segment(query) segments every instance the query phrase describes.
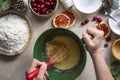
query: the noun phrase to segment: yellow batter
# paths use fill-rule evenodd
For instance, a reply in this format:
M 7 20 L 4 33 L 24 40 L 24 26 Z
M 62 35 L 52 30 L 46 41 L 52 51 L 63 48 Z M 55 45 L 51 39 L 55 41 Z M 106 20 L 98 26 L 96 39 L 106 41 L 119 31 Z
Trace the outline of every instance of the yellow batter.
M 56 68 L 63 70 L 69 69 L 73 67 L 79 62 L 80 56 L 80 52 L 78 44 L 75 42 L 76 41 L 71 38 L 67 36 L 58 36 L 54 37 L 50 42 L 49 40 L 46 44 L 46 49 L 48 57 L 49 56 L 51 52 L 52 49 L 53 51 L 53 48 L 58 47 L 61 45 L 65 45 L 69 50 L 69 56 L 62 61 L 54 65 Z

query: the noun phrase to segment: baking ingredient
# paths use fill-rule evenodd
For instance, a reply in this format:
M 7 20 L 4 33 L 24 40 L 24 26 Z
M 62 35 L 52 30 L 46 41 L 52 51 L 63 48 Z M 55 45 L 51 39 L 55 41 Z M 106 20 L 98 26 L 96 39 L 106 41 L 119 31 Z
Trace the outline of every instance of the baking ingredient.
M 93 16 L 92 20 L 95 21 L 99 22 L 98 23 L 102 22 L 102 18 L 101 17 Z
M 99 24 L 102 20 L 102 18 L 98 17 L 97 20 L 97 21 Z
M 76 21 L 76 17 L 74 13 L 70 11 L 64 10 L 66 11 L 61 12 L 61 14 L 64 14 L 70 18 L 70 22 L 69 27 L 72 27 L 72 24 L 73 26 Z
M 106 22 L 102 22 L 100 23 L 96 23 L 95 25 L 95 29 L 96 27 L 99 31 L 100 30 L 104 31 L 104 36 L 102 37 L 107 38 L 110 34 L 110 29 L 107 23 Z
M 85 20 L 81 22 L 81 24 L 82 26 L 88 23 L 89 21 L 89 19 L 85 19 Z
M 86 25 L 89 21 L 89 19 L 86 19 L 85 22 Z
M 60 45 L 65 45 L 66 47 L 69 51 L 67 52 L 69 52 L 69 56 L 64 60 L 60 62 L 59 63 L 54 65 L 56 68 L 63 70 L 69 69 L 75 66 L 75 64 L 76 66 L 80 59 L 80 50 L 78 45 L 75 40 L 74 40 L 68 36 L 66 36 L 60 35 L 62 36 L 57 36 L 55 37 L 51 40 L 46 43 L 46 50 L 48 57 L 50 54 L 52 49 L 53 51 L 53 48 L 59 48 Z
M 94 21 L 97 20 L 97 16 L 94 16 L 92 20 Z
M 107 41 L 104 45 L 105 48 L 109 46 L 109 43 Z
M 53 22 L 54 27 L 55 27 L 58 28 L 56 27 L 61 28 L 69 28 L 70 20 L 70 18 L 64 14 L 58 14 L 58 15 L 54 17 Z
M 31 2 L 30 3 L 33 10 L 34 11 L 38 14 L 48 14 L 52 12 L 55 8 L 57 3 L 57 0 L 30 0 Z
M 106 38 L 107 43 L 108 42 L 111 41 L 111 37 L 110 36 Z
M 85 22 L 81 22 L 82 27 L 84 24 L 85 26 Z
M 0 18 L 0 52 L 3 54 L 2 52 L 12 52 L 10 53 L 9 54 L 9 55 L 13 55 L 12 51 L 13 52 L 17 52 L 23 48 L 28 41 L 29 39 L 29 32 L 28 23 L 22 18 L 16 15 L 8 14 L 10 15 L 6 15 L 6 16 Z

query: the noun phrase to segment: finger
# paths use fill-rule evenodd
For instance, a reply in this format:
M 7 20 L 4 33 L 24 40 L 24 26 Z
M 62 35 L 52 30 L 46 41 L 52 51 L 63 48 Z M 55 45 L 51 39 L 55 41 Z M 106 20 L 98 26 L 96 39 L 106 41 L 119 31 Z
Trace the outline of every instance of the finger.
M 43 64 L 43 62 L 38 61 L 40 60 L 34 59 L 33 58 L 34 62 L 33 60 L 34 64 L 39 65 Z
M 47 64 L 46 63 L 42 63 L 41 67 L 40 68 L 38 76 L 41 78 L 42 77 L 45 75 L 47 67 Z
M 41 62 L 36 59 L 33 59 L 32 64 L 31 63 L 30 67 L 27 72 L 29 73 L 35 70 L 36 70 L 36 68 L 41 66 L 41 65 L 45 63 L 43 62 Z
M 43 75 L 43 79 L 46 80 L 47 80 L 45 75 L 44 77 Z
M 101 31 L 95 28 L 88 28 L 86 31 L 86 33 L 93 35 L 95 37 L 99 35 L 102 35 L 103 37 L 103 31 Z
M 34 80 L 44 80 L 43 76 L 39 77 L 35 77 L 37 78 Z
M 94 45 L 93 42 L 89 37 L 87 33 L 83 33 L 83 40 L 85 41 L 86 45 L 90 46 Z
M 46 70 L 45 75 L 45 76 L 49 76 L 48 72 Z
M 36 67 L 34 68 L 38 67 L 42 66 L 41 65 L 45 63 L 46 62 L 41 62 L 36 59 L 33 59 L 33 61 L 31 67 Z

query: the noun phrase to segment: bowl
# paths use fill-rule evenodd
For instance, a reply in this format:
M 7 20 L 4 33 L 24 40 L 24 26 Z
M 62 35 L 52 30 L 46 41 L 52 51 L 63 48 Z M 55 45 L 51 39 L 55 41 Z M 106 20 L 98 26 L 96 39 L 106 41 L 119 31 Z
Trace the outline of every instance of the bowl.
M 120 25 L 116 22 L 110 18 L 109 18 L 108 22 L 111 30 L 115 33 L 115 34 L 120 35 Z M 114 10 L 113 12 L 111 12 L 110 16 L 111 16 L 116 20 L 119 22 L 120 22 L 120 9 L 118 9 Z
M 102 5 L 102 0 L 73 0 L 75 6 L 80 12 L 90 14 L 88 13 L 93 13 L 99 9 Z
M 60 0 L 28 0 L 28 4 L 30 8 L 31 11 L 36 15 L 42 17 L 40 16 L 45 17 L 49 17 L 53 15 L 56 11 L 58 7 L 59 1 Z
M 114 41 L 112 45 L 112 52 L 114 57 L 118 60 L 120 60 L 120 39 L 118 39 Z
M 29 38 L 27 42 L 25 44 L 23 48 L 18 51 L 12 52 L 14 51 L 8 52 L 4 51 L 0 51 L 0 54 L 7 56 L 14 56 L 20 54 L 25 51 L 29 44 L 31 40 L 32 34 L 32 26 L 30 21 L 28 17 L 26 16 L 25 15 L 13 10 L 7 10 L 9 11 L 4 11 L 0 13 L 0 18 L 10 14 L 19 16 L 20 17 L 26 20 L 28 24 L 29 32 Z M 23 37 L 24 37 L 24 36 L 23 35 Z
M 62 35 L 71 37 L 74 41 L 75 40 L 79 47 L 80 53 L 80 58 L 76 66 L 75 66 L 71 68 L 66 70 L 62 70 L 58 69 L 57 68 L 53 66 L 49 68 L 48 69 L 49 76 L 47 78 L 50 80 L 73 80 L 80 75 L 84 68 L 86 63 L 86 50 L 82 41 L 75 33 L 67 29 L 59 28 L 51 28 L 53 29 L 49 29 L 43 32 L 38 38 L 35 43 L 34 50 L 34 58 L 38 59 L 40 61 L 44 61 L 44 63 L 47 59 L 46 48 L 45 50 L 46 46 L 46 42 L 50 41 L 52 39 L 57 36 Z

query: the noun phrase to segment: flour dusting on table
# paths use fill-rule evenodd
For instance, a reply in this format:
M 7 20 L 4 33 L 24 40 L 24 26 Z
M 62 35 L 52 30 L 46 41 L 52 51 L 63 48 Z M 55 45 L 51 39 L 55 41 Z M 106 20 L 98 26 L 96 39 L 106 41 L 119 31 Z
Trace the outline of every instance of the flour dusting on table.
M 16 15 L 14 15 L 10 14 L 5 16 L 1 18 L 0 19 L 0 51 L 12 52 L 16 52 L 20 50 L 25 46 L 26 42 L 28 42 L 29 38 L 29 30 L 27 21 L 20 17 Z

